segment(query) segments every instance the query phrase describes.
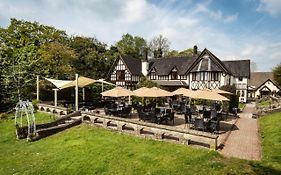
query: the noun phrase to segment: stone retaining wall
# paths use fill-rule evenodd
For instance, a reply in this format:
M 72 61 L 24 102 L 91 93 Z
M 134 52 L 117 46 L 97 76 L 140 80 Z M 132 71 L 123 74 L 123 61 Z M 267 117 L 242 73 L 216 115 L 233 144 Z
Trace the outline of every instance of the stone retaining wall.
M 259 107 L 258 106 L 257 111 L 255 115 L 259 116 L 257 117 L 262 116 L 278 112 L 281 112 L 281 103 L 275 103 L 270 106 L 266 107 Z
M 66 115 L 70 113 L 70 112 L 67 108 L 58 106 L 54 106 L 45 104 L 40 104 L 42 103 L 38 104 L 38 109 L 41 111 L 50 112 L 56 114 L 62 115 Z
M 218 136 L 214 134 L 194 130 L 177 128 L 173 126 L 168 126 L 160 125 L 152 123 L 148 123 L 141 121 L 135 121 L 135 120 L 116 117 L 98 114 L 97 113 L 87 112 L 81 111 L 83 123 L 89 123 L 97 125 L 103 127 L 107 129 L 116 130 L 122 132 L 133 134 L 138 136 L 160 140 L 170 141 L 183 144 L 194 144 L 208 147 L 213 150 L 217 150 L 217 142 Z

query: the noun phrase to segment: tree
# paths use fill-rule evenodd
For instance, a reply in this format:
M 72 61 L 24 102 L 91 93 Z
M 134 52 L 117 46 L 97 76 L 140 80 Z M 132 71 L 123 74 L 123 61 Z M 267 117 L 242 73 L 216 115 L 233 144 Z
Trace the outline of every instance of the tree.
M 272 73 L 273 71 L 273 75 L 275 83 L 280 87 L 281 87 L 281 63 L 279 63 L 275 68 L 274 66 Z
M 47 43 L 41 46 L 40 51 L 39 51 L 42 64 L 43 68 L 44 66 L 44 70 L 41 74 L 48 77 L 52 77 L 58 79 L 71 79 L 75 73 L 75 69 L 72 65 L 74 64 L 71 64 L 77 60 L 77 56 L 75 51 L 71 48 L 65 45 L 57 43 Z
M 84 76 L 98 79 L 101 78 L 105 78 L 105 77 L 111 66 L 111 65 L 117 56 L 118 50 L 110 50 L 112 49 L 107 50 L 105 44 L 101 42 L 94 38 L 92 38 L 76 36 L 77 37 L 73 37 L 70 43 L 70 46 L 76 51 L 78 58 L 79 59 L 75 60 L 74 66 L 76 69 L 77 73 Z
M 38 53 L 39 48 L 46 43 L 52 42 L 67 43 L 68 39 L 66 34 L 64 31 L 58 30 L 52 27 L 41 25 L 36 22 L 31 22 L 20 20 L 15 19 L 11 19 L 10 24 L 7 28 L 0 28 L 0 37 L 1 49 L 0 53 L 1 57 L 1 76 L 0 80 L 1 88 L 1 104 L 6 106 L 9 104 L 13 104 L 20 99 L 31 99 L 33 94 L 30 92 L 34 92 L 36 84 L 34 81 L 36 80 L 36 76 L 43 70 Z
M 193 46 L 196 48 L 190 48 L 188 48 L 184 50 L 179 52 L 180 51 L 173 50 L 169 52 L 168 52 L 167 56 L 172 57 L 189 57 L 194 56 L 198 56 L 202 53 L 199 51 L 197 49 L 197 47 L 197 46 Z M 195 50 L 195 49 L 197 50 L 197 51 L 197 54 Z
M 155 58 L 160 58 L 164 56 L 168 53 L 170 47 L 170 43 L 167 38 L 160 34 L 160 35 L 157 36 L 152 39 L 149 43 L 149 47 L 151 51 L 152 51 Z
M 137 88 L 146 87 L 150 88 L 153 87 L 158 87 L 160 86 L 156 83 L 150 80 L 145 77 L 142 77 L 138 83 L 137 86 Z
M 142 49 L 143 48 L 147 47 L 146 40 L 141 37 L 137 36 L 133 36 L 127 33 L 128 34 L 123 35 L 121 40 L 117 42 L 115 46 L 116 46 L 119 52 L 124 55 L 129 55 L 135 58 L 140 58 L 140 56 Z

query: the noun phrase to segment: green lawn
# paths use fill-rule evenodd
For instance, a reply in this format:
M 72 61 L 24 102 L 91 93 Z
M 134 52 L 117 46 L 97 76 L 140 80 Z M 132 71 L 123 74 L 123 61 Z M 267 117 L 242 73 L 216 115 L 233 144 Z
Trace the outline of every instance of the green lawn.
M 263 150 L 263 163 L 268 166 L 272 166 L 274 169 L 278 169 L 281 173 L 281 128 L 280 124 L 281 120 L 281 113 L 276 113 L 260 118 L 260 125 L 262 130 L 261 131 Z
M 239 106 L 238 107 L 242 110 L 245 106 L 247 104 L 243 103 L 239 103 Z
M 272 151 L 270 154 L 265 148 L 265 155 L 270 155 L 261 162 L 225 158 L 215 151 L 210 151 L 206 149 L 198 149 L 188 146 L 150 140 L 122 134 L 83 124 L 54 135 L 35 142 L 28 142 L 24 140 L 19 141 L 15 139 L 15 129 L 13 125 L 13 120 L 2 120 L 0 123 L 0 174 L 6 175 L 9 174 L 273 174 L 281 172 L 281 168 L 277 161 L 280 154 L 276 154 Z M 36 117 L 38 122 L 51 120 L 49 116 L 42 114 Z M 275 147 L 271 147 L 276 151 L 281 149 Z M 279 142 L 279 147 L 281 141 L 279 135 L 279 140 L 274 140 Z M 275 122 L 276 126 L 279 126 L 279 122 Z M 264 144 L 270 144 L 267 140 Z M 277 138 L 269 137 L 275 139 Z
M 271 102 L 271 100 L 268 100 L 260 102 L 256 105 L 259 107 L 266 107 L 270 106 Z

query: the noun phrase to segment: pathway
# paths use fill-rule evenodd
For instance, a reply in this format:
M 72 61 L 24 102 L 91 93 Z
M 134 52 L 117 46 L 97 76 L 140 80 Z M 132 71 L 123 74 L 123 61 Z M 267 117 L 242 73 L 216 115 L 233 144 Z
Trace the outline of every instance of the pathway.
M 260 160 L 261 158 L 261 148 L 258 131 L 258 124 L 257 119 L 253 119 L 252 117 L 252 113 L 253 113 L 255 109 L 255 105 L 256 104 L 252 103 L 250 104 L 246 104 L 246 105 L 242 113 L 240 113 L 240 117 L 237 122 L 226 141 L 224 146 L 222 150 L 220 152 L 224 155 L 228 157 L 235 157 L 243 159 L 254 160 Z

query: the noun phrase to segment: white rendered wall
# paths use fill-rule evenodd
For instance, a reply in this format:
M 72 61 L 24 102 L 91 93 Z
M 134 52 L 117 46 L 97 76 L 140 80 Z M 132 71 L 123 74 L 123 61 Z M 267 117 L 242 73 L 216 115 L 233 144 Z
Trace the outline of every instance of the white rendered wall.
M 272 82 L 268 80 L 266 83 L 265 83 L 259 88 L 255 91 L 255 97 L 256 99 L 259 95 L 260 97 L 260 90 L 264 88 L 265 86 L 269 88 L 271 92 L 274 91 L 278 92 L 279 91 L 278 87 L 275 86 Z

